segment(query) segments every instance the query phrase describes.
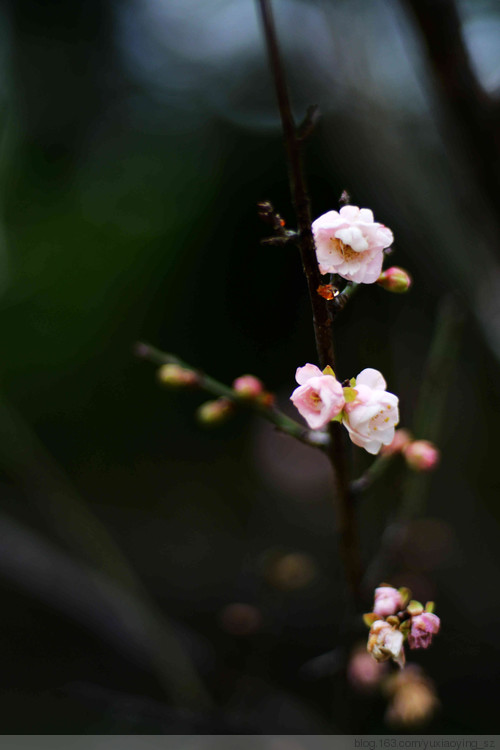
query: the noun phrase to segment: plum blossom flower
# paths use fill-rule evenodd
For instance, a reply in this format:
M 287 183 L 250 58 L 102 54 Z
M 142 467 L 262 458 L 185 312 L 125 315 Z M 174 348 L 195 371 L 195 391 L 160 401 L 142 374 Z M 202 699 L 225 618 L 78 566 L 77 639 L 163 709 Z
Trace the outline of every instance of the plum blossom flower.
M 404 646 L 403 648 L 404 637 L 401 631 L 384 620 L 376 620 L 371 627 L 368 639 L 367 648 L 368 651 L 376 661 L 381 662 L 387 661 L 391 659 L 397 663 L 402 668 L 405 662 Z
M 338 211 L 332 210 L 321 216 L 313 222 L 312 229 L 315 241 L 317 258 L 321 274 L 336 273 L 345 279 L 359 283 L 375 283 L 381 272 L 383 260 L 383 250 L 391 245 L 394 239 L 392 231 L 380 223 L 375 222 L 372 211 L 366 208 L 362 209 L 356 206 L 346 205 Z
M 422 614 L 412 617 L 410 631 L 408 635 L 408 642 L 410 649 L 428 648 L 432 641 L 433 636 L 439 632 L 440 626 L 440 618 L 431 612 L 423 612 Z
M 403 600 L 400 591 L 390 586 L 382 586 L 375 589 L 375 602 L 373 611 L 377 616 L 386 617 L 393 615 L 403 607 Z
M 388 445 L 394 440 L 395 428 L 399 420 L 398 397 L 386 391 L 386 382 L 380 372 L 371 368 L 367 368 L 357 375 L 355 387 L 356 395 L 354 400 L 346 404 L 343 416 L 343 423 L 349 432 L 350 438 L 355 445 L 362 447 L 369 453 L 374 455 L 378 453 L 382 445 Z
M 320 429 L 342 412 L 345 404 L 343 389 L 341 385 L 332 374 L 324 374 L 317 366 L 307 363 L 304 367 L 299 367 L 296 372 L 296 380 L 299 384 L 292 394 L 291 399 L 295 406 L 306 421 L 311 429 Z

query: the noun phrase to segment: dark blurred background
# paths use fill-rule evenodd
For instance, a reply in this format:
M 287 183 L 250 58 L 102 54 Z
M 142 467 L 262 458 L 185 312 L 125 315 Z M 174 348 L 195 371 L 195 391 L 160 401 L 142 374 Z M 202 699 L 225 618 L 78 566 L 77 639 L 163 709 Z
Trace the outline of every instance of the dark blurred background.
M 202 394 L 166 391 L 156 383 L 154 367 L 132 356 L 134 341 L 145 339 L 229 383 L 243 372 L 258 374 L 286 410 L 296 367 L 315 358 L 309 303 L 296 250 L 259 245 L 267 230 L 257 221 L 256 202 L 269 199 L 293 227 L 281 132 L 256 9 L 252 0 L 45 0 L 4 0 L 0 20 L 0 182 L 2 212 L 0 262 L 1 405 L 0 409 L 0 578 L 2 587 L 0 724 L 2 733 L 385 733 L 384 698 L 361 696 L 347 684 L 335 657 L 307 664 L 336 648 L 345 592 L 338 555 L 328 464 L 323 458 L 243 413 L 216 431 L 202 430 L 193 418 Z M 392 571 L 391 582 L 410 585 L 418 599 L 436 599 L 443 630 L 432 649 L 412 657 L 436 682 L 442 708 L 425 728 L 426 733 L 492 733 L 498 728 L 499 531 L 500 253 L 500 8 L 496 0 L 421 0 L 275 0 L 274 7 L 298 118 L 313 101 L 323 116 L 306 150 L 314 217 L 337 206 L 343 188 L 395 232 L 394 262 L 411 270 L 415 286 L 404 298 L 367 286 L 339 319 L 336 333 L 339 377 L 350 377 L 367 366 L 379 368 L 400 398 L 403 427 L 413 423 L 424 368 L 442 301 L 451 294 L 464 319 L 458 357 L 445 377 L 446 406 L 438 441 L 442 463 L 426 485 L 424 506 Z M 399 498 L 401 466 L 363 498 L 360 510 L 364 557 L 368 561 Z M 359 473 L 370 461 L 355 448 L 353 466 Z

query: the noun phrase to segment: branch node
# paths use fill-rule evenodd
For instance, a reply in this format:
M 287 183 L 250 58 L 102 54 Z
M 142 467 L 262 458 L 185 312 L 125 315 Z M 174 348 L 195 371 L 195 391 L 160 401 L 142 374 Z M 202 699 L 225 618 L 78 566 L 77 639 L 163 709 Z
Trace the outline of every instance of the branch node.
M 319 105 L 315 104 L 308 107 L 304 119 L 297 129 L 296 133 L 297 141 L 304 142 L 310 137 L 317 125 L 321 116 Z

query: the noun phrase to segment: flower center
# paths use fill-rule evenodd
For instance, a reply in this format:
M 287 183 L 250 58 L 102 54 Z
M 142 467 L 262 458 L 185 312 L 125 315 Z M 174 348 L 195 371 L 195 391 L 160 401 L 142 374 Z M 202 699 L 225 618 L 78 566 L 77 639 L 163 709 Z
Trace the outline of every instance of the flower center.
M 334 248 L 342 257 L 345 262 L 351 262 L 355 260 L 359 261 L 360 257 L 364 254 L 353 250 L 351 246 L 346 244 L 339 239 L 335 237 L 330 237 L 330 240 Z

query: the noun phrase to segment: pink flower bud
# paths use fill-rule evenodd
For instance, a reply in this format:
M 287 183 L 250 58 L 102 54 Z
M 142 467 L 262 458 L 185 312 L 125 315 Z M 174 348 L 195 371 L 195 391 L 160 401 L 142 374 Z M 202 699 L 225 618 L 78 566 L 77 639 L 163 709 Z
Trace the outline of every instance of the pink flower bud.
M 197 385 L 199 381 L 198 375 L 193 371 L 175 364 L 165 364 L 158 369 L 157 376 L 159 381 L 164 385 L 175 387 L 187 387 Z
M 300 386 L 292 392 L 291 399 L 295 406 L 306 421 L 311 429 L 320 429 L 341 413 L 345 404 L 344 392 L 341 385 L 332 374 L 324 374 L 317 366 L 307 363 L 304 367 L 299 367 L 296 372 L 296 379 Z
M 408 466 L 415 471 L 430 471 L 434 469 L 439 461 L 440 457 L 440 453 L 434 444 L 429 441 L 423 440 L 417 440 L 409 444 L 404 450 L 404 455 Z
M 355 648 L 351 655 L 347 668 L 347 677 L 352 687 L 361 692 L 370 692 L 379 684 L 386 671 L 388 665 L 374 660 L 367 651 L 363 644 L 359 647 Z
M 390 456 L 403 452 L 411 441 L 411 435 L 409 431 L 405 429 L 400 429 L 395 431 L 394 439 L 390 444 L 385 446 L 383 445 L 380 451 L 381 455 Z
M 432 641 L 433 636 L 439 632 L 440 628 L 440 618 L 434 614 L 429 612 L 424 612 L 421 614 L 411 618 L 411 628 L 408 637 L 408 642 L 410 649 L 428 648 Z
M 197 419 L 203 424 L 211 426 L 224 422 L 233 412 L 234 408 L 232 402 L 224 398 L 220 398 L 216 400 L 206 402 L 199 407 L 197 411 Z
M 376 661 L 383 662 L 391 659 L 397 663 L 400 667 L 404 667 L 405 657 L 403 643 L 403 635 L 399 629 L 395 628 L 383 620 L 376 620 L 371 627 L 368 639 L 367 648 L 368 651 Z
M 388 586 L 382 586 L 375 589 L 375 603 L 373 609 L 374 613 L 381 617 L 387 617 L 395 614 L 404 607 L 400 592 L 395 588 Z
M 244 375 L 237 378 L 233 383 L 232 387 L 242 398 L 254 399 L 264 392 L 263 383 L 256 377 L 252 375 Z
M 396 293 L 404 293 L 408 291 L 413 281 L 407 271 L 399 267 L 391 267 L 381 273 L 376 282 L 382 287 L 388 291 Z

